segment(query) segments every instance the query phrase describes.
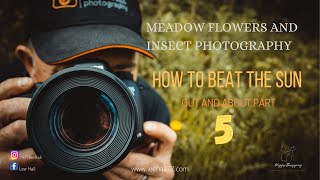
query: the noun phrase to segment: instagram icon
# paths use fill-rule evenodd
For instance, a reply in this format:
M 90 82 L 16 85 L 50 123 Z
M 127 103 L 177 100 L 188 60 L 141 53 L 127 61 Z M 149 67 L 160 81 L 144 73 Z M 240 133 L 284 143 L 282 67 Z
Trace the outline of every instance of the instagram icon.
M 15 150 L 10 150 L 10 158 L 11 160 L 15 160 L 19 159 L 19 151 Z

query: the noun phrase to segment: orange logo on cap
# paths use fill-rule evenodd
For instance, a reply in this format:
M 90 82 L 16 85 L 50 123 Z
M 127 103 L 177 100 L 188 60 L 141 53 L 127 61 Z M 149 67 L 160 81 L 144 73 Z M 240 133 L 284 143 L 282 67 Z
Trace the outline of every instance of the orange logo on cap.
M 78 0 L 52 0 L 52 7 L 55 9 L 68 8 L 72 8 L 77 7 L 78 3 Z

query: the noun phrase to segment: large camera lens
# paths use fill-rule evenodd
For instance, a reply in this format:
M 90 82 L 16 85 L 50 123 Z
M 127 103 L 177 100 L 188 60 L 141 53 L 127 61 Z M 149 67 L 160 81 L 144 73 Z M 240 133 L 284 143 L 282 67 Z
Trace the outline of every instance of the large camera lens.
M 103 141 L 108 136 L 108 132 L 112 127 L 113 122 L 116 117 L 114 105 L 109 98 L 98 90 L 93 88 L 83 87 L 72 89 L 66 92 L 61 96 L 58 99 L 54 105 L 53 112 L 50 114 L 56 119 L 57 123 L 55 128 L 62 139 L 72 146 L 79 148 L 88 148 L 93 147 L 97 145 Z
M 57 73 L 49 78 L 37 91 L 34 95 L 30 103 L 27 118 L 27 124 L 28 136 L 32 142 L 33 148 L 37 154 L 42 156 L 43 162 L 60 170 L 75 173 L 88 173 L 100 171 L 105 171 L 113 167 L 120 162 L 130 151 L 136 140 L 138 123 L 142 121 L 134 97 L 130 91 L 122 81 L 112 73 L 97 68 L 85 67 L 70 67 Z

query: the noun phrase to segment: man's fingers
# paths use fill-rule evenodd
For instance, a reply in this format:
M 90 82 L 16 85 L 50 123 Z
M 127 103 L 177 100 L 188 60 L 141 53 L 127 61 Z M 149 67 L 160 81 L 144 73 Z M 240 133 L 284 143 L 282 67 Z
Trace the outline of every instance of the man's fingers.
M 1 144 L 0 145 L 0 149 L 9 149 L 13 147 L 15 147 L 25 141 L 27 141 L 28 137 L 26 129 L 26 121 L 24 120 L 17 120 L 15 121 L 1 129 L 0 130 L 0 140 Z
M 154 121 L 148 121 L 144 123 L 144 130 L 147 135 L 155 138 L 159 140 L 158 149 L 158 153 L 154 155 L 156 157 L 158 156 L 162 158 L 165 156 L 166 157 L 171 160 L 171 156 L 175 142 L 176 142 L 177 136 L 175 132 L 168 126 L 162 123 Z
M 163 163 L 159 160 L 151 156 L 140 153 L 130 152 L 126 157 L 126 158 L 121 161 L 117 166 L 118 167 L 122 167 L 127 169 L 131 171 L 139 172 L 143 171 L 143 175 L 144 174 L 151 176 L 159 176 L 159 172 L 157 171 L 149 171 L 151 167 L 152 169 L 156 168 L 160 168 L 163 167 Z
M 13 121 L 17 119 L 26 119 L 26 116 L 29 104 L 31 99 L 29 98 L 11 98 L 13 99 L 9 99 L 0 101 L 0 129 Z
M 21 77 L 23 78 L 12 78 L 0 83 L 0 100 L 1 100 L 15 96 L 16 96 L 31 89 L 33 86 L 33 82 L 31 78 L 25 77 Z
M 32 148 L 28 148 L 19 151 L 19 156 L 20 158 L 16 160 L 19 164 L 19 166 L 24 167 L 39 167 L 44 165 L 42 161 L 33 157 L 37 156 Z M 11 160 L 10 157 L 10 153 L 9 151 L 7 152 L 1 152 L 0 155 L 0 170 L 9 170 L 9 165 Z

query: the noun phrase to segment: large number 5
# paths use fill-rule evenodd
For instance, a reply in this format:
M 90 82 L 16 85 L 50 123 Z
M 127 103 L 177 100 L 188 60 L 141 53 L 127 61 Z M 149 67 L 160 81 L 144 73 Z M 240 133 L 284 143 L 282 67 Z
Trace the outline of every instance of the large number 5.
M 219 115 L 218 117 L 217 115 L 216 122 L 215 131 L 222 131 L 225 133 L 221 136 L 217 137 L 215 137 L 215 144 L 225 144 L 232 140 L 233 135 L 233 131 L 232 127 L 228 124 L 224 124 L 226 123 L 230 123 L 231 121 L 231 115 Z

